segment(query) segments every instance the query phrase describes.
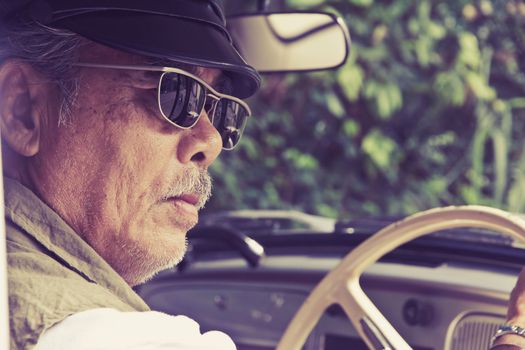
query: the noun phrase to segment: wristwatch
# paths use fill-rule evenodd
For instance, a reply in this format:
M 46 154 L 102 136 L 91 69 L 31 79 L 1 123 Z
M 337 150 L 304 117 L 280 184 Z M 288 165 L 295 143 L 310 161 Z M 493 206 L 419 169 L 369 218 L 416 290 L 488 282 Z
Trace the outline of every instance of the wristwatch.
M 490 344 L 490 349 L 492 349 L 497 339 L 505 335 L 511 334 L 520 336 L 524 338 L 525 338 L 525 328 L 520 327 L 515 325 L 505 324 L 504 324 L 500 326 L 499 327 L 495 334 L 492 338 Z M 521 347 L 517 347 L 516 349 L 522 349 Z

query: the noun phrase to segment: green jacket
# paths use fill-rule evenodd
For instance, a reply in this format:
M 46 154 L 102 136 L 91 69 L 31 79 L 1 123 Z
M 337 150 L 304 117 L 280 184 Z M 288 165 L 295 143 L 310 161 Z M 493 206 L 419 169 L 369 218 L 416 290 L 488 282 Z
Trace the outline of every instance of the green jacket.
M 143 301 L 115 271 L 50 208 L 28 189 L 12 179 L 4 178 L 8 268 L 8 279 L 11 337 L 11 350 L 22 350 L 31 349 L 45 330 L 72 314 L 94 308 L 112 308 L 122 311 L 145 311 L 150 310 Z

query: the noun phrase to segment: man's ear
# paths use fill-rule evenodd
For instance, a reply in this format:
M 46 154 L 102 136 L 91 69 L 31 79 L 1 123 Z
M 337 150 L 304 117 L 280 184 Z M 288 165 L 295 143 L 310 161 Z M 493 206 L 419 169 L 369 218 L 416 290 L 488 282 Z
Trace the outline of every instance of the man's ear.
M 27 63 L 16 60 L 7 60 L 0 68 L 0 127 L 2 138 L 12 150 L 22 156 L 29 157 L 33 156 L 38 153 L 40 140 L 43 112 L 46 109 L 38 106 L 38 102 L 42 101 L 45 85 L 40 78 L 40 74 L 38 73 Z

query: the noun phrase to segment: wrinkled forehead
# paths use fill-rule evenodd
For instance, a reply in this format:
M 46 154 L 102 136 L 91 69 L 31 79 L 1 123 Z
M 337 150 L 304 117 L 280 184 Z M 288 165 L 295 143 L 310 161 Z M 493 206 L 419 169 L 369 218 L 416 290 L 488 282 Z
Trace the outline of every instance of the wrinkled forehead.
M 132 54 L 124 51 L 119 50 L 86 40 L 79 53 L 79 61 L 83 63 L 109 64 L 126 65 L 143 65 L 159 67 L 168 67 L 181 69 L 187 72 L 197 76 L 212 86 L 218 91 L 225 94 L 231 94 L 233 88 L 231 78 L 223 71 L 219 69 L 203 67 L 165 59 L 161 59 Z M 152 78 L 156 75 L 146 72 L 144 74 L 150 74 Z

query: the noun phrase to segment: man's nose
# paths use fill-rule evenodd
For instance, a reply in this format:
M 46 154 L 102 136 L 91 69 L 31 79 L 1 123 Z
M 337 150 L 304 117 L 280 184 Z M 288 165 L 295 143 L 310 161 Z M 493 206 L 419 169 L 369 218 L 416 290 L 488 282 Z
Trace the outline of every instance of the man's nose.
M 217 158 L 221 151 L 222 147 L 222 141 L 218 132 L 211 122 L 207 113 L 204 111 L 197 123 L 190 129 L 186 130 L 181 137 L 177 151 L 177 157 L 182 164 L 186 164 L 192 162 L 201 167 L 207 167 Z

